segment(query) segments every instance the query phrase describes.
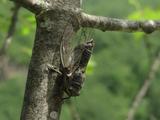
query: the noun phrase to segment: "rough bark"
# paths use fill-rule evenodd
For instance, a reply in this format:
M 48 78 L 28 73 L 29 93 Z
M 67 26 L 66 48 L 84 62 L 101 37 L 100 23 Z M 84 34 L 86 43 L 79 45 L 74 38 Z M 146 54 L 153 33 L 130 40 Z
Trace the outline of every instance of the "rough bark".
M 47 64 L 50 64 L 58 67 L 60 64 L 60 45 L 64 30 L 67 24 L 68 25 L 72 27 L 73 27 L 73 31 L 69 31 L 74 33 L 75 34 L 78 29 L 77 22 L 77 21 L 74 16 L 71 15 L 69 11 L 59 10 L 51 10 L 47 11 L 44 11 L 41 13 L 36 17 L 37 25 L 35 41 L 31 60 L 29 67 L 28 77 L 27 79 L 26 88 L 23 107 L 21 116 L 21 120 L 59 120 L 61 108 L 61 106 L 63 102 L 62 95 L 63 97 L 63 91 L 60 86 L 61 82 L 56 72 L 52 72 L 47 68 Z M 73 0 L 72 4 L 76 6 L 79 5 Z M 68 1 L 64 1 L 64 3 L 68 4 Z M 69 38 L 65 37 L 67 38 L 65 39 L 71 39 Z

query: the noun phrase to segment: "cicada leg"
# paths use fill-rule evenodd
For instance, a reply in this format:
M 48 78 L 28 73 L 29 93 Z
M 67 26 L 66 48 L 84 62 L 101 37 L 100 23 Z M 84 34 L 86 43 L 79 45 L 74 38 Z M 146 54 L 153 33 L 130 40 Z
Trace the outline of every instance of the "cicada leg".
M 71 96 L 70 92 L 66 90 L 63 91 L 69 96 L 63 98 L 63 100 L 69 99 Z
M 59 68 L 50 64 L 47 64 L 48 69 L 58 73 L 58 74 L 62 75 L 62 72 L 58 69 Z

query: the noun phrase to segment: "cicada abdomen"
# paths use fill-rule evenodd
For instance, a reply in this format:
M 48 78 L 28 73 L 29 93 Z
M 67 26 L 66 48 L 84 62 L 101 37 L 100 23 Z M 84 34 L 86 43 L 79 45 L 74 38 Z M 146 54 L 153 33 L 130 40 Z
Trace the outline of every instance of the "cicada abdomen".
M 84 77 L 82 71 L 79 69 L 77 69 L 74 73 L 72 77 L 72 79 L 70 79 L 69 84 L 68 90 L 71 96 L 79 96 L 80 95 L 80 91 L 83 85 L 84 79 Z
M 91 39 L 91 40 L 86 42 L 85 44 L 84 42 L 84 49 L 82 53 L 81 58 L 79 65 L 80 68 L 82 69 L 86 69 L 86 68 L 91 57 L 94 45 L 93 39 Z

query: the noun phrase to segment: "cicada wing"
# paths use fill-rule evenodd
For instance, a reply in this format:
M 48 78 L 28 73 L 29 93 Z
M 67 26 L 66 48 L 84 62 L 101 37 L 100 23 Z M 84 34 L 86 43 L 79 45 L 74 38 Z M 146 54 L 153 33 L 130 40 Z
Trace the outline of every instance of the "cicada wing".
M 84 43 L 88 41 L 92 38 L 93 38 L 94 34 L 94 30 L 89 28 L 83 28 L 81 31 L 81 37 L 80 37 L 82 42 Z
M 79 66 L 79 65 L 82 55 L 84 49 L 84 45 L 82 44 L 80 44 L 76 46 L 73 50 L 71 56 L 72 57 L 71 61 L 72 71 L 74 72 Z
M 84 48 L 84 43 L 83 42 L 87 41 L 84 39 L 88 39 L 85 37 L 88 37 L 86 33 L 85 29 L 81 29 L 77 34 L 74 39 L 75 39 L 74 42 L 75 42 L 74 46 L 75 46 L 73 50 L 72 49 L 71 58 L 73 58 L 69 60 L 71 60 L 70 64 L 72 65 L 70 65 L 72 70 L 71 72 L 73 73 L 79 66 L 79 65 L 81 58 Z
M 73 27 L 70 25 L 66 25 L 66 27 L 63 33 L 63 35 L 60 48 L 61 57 L 62 65 L 65 67 L 70 67 L 72 70 L 73 71 L 78 68 L 81 58 L 83 52 L 85 47 L 84 44 L 84 43 L 79 44 L 78 41 L 80 41 L 84 42 L 88 41 L 89 38 L 90 40 L 91 34 L 90 30 L 82 29 L 81 32 L 79 39 L 74 36 L 73 37 L 74 32 Z M 77 42 L 78 44 L 75 48 L 71 47 L 72 46 L 70 45 L 75 46 L 75 42 Z
M 67 25 L 63 33 L 62 39 L 61 40 L 60 51 L 60 55 L 63 67 L 68 67 L 70 64 L 72 58 L 71 57 L 72 48 L 71 45 L 71 41 L 74 33 L 73 28 L 71 25 Z

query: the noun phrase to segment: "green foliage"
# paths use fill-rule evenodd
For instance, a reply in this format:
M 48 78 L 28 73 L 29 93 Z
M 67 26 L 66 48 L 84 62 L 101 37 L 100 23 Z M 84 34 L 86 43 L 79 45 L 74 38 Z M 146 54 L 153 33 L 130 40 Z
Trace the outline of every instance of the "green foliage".
M 160 19 L 160 10 L 158 9 L 159 10 L 154 10 L 149 7 L 148 7 L 144 8 L 144 9 L 140 11 L 136 11 L 129 15 L 130 20 L 131 19 L 140 20 L 144 20 L 151 19 L 152 17 L 153 20 L 156 19 L 154 20 L 158 19 L 156 20 Z
M 86 74 L 89 75 L 93 74 L 94 70 L 94 69 L 96 65 L 95 61 L 92 59 L 91 59 L 88 64 L 86 71 Z
M 88 67 L 87 68 L 87 75 L 84 87 L 79 98 L 72 98 L 72 99 L 82 120 L 125 120 L 126 116 L 134 97 L 143 83 L 147 75 L 150 63 L 155 53 L 160 46 L 159 40 L 160 36 L 158 32 L 148 36 L 141 33 L 136 33 L 132 34 L 116 32 L 106 32 L 104 33 L 98 30 L 95 30 L 94 37 L 95 43 L 95 47 L 93 55 Z M 84 10 L 92 14 L 132 19 L 137 20 L 156 19 L 160 18 L 159 0 L 153 0 L 151 1 L 141 0 L 142 1 L 134 0 L 114 1 L 112 0 L 84 0 Z M 35 31 L 35 20 L 34 15 L 22 8 L 21 9 L 16 31 L 12 42 L 7 52 L 8 55 L 12 64 L 24 66 L 28 65 L 32 52 L 33 43 Z M 20 72 L 14 77 L 7 81 L 0 83 L 0 120 L 15 120 L 19 119 L 22 104 L 25 82 Z M 159 81 L 160 75 L 158 74 L 149 92 L 140 105 L 136 115 L 136 120 L 150 120 L 151 115 L 156 120 L 160 120 L 160 98 L 159 96 L 160 92 Z M 8 28 L 11 15 L 10 8 L 14 5 L 6 0 L 1 0 L 0 9 L 0 45 L 2 44 Z M 67 104 L 64 104 L 62 113 L 61 120 L 71 120 L 71 116 L 70 109 Z

